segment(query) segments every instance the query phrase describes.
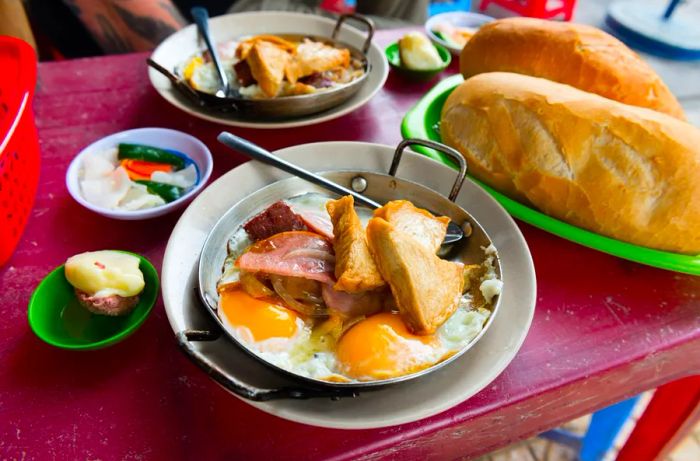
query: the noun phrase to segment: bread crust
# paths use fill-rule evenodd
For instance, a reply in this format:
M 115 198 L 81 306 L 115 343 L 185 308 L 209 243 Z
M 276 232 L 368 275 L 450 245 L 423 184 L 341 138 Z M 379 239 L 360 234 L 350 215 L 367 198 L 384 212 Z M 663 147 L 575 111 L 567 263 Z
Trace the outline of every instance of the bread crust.
M 443 141 L 459 150 L 466 157 L 472 175 L 510 196 L 569 223 L 621 240 L 648 247 L 680 253 L 700 254 L 700 129 L 659 112 L 623 104 L 549 80 L 510 73 L 485 73 L 468 79 L 449 96 L 443 108 L 440 128 Z
M 463 48 L 460 57 L 460 72 L 467 78 L 485 72 L 511 72 L 545 78 L 571 86 L 631 105 L 653 109 L 686 120 L 681 106 L 669 89 L 649 65 L 619 40 L 597 28 L 585 25 L 542 20 L 533 18 L 505 18 L 482 26 Z

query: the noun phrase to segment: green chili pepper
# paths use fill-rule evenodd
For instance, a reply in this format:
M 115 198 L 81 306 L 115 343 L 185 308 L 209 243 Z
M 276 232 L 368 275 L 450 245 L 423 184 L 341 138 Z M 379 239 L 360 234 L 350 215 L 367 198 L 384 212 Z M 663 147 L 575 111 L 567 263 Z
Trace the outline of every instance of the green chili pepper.
M 118 147 L 118 160 L 129 159 L 139 160 L 157 163 L 163 163 L 173 165 L 176 170 L 182 170 L 186 165 L 186 160 L 181 156 L 163 149 L 144 145 L 120 143 Z
M 161 183 L 145 180 L 135 180 L 136 183 L 146 186 L 148 192 L 159 196 L 169 203 L 179 198 L 184 195 L 185 191 L 183 188 L 177 186 Z

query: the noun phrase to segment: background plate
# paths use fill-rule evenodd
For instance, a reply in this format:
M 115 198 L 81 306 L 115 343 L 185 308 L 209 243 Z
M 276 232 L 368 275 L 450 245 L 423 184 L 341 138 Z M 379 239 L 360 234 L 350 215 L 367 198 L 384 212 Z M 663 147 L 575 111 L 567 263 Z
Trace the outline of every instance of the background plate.
M 569 224 L 549 216 L 508 197 L 476 179 L 471 178 L 486 190 L 513 216 L 539 228 L 561 237 L 588 247 L 622 258 L 660 268 L 696 275 L 700 275 L 700 256 L 686 255 L 651 249 L 607 237 Z M 455 75 L 441 81 L 426 94 L 404 117 L 401 128 L 402 135 L 406 138 L 422 138 L 441 142 L 439 125 L 442 108 L 448 96 L 463 80 L 462 75 Z M 417 145 L 413 150 L 450 166 L 454 166 L 451 160 L 443 154 Z
M 479 186 L 467 179 L 457 200 L 484 228 L 498 249 L 502 264 L 504 285 L 500 310 L 489 330 L 474 347 L 453 363 L 424 377 L 362 393 L 359 398 L 334 401 L 325 399 L 246 402 L 264 411 L 292 421 L 332 428 L 355 429 L 382 427 L 415 421 L 441 412 L 467 399 L 485 387 L 501 373 L 514 357 L 525 338 L 534 313 L 536 295 L 535 274 L 531 256 L 524 239 L 512 218 Z M 218 328 L 198 300 L 196 292 L 199 253 L 209 232 L 220 217 L 239 200 L 266 185 L 290 176 L 271 167 L 251 161 L 230 171 L 208 187 L 185 211 L 172 233 L 165 252 L 161 280 L 165 309 L 174 333 L 193 328 Z M 357 142 L 334 142 L 302 145 L 280 150 L 277 155 L 313 171 L 352 169 L 387 172 L 393 156 L 393 147 Z M 196 350 L 231 375 L 258 387 L 278 387 L 291 382 L 287 378 L 262 365 L 223 336 L 213 343 L 193 343 Z M 446 195 L 456 175 L 453 170 L 425 157 L 406 152 L 398 172 L 400 177 L 422 184 Z
M 326 111 L 288 120 L 274 121 L 247 120 L 228 114 L 221 114 L 198 107 L 190 102 L 175 89 L 166 77 L 149 67 L 148 74 L 152 85 L 159 94 L 176 107 L 196 117 L 221 124 L 232 126 L 258 128 L 284 128 L 310 125 L 334 119 L 355 110 L 367 102 L 383 86 L 388 74 L 388 65 L 382 49 L 373 41 L 367 54 L 370 69 L 368 77 L 356 94 L 342 104 Z M 218 16 L 210 19 L 210 31 L 217 43 L 247 35 L 284 33 L 295 34 L 305 34 L 330 37 L 336 22 L 331 19 L 313 15 L 284 12 L 251 12 Z M 155 61 L 170 70 L 204 47 L 199 42 L 196 27 L 192 24 L 171 35 L 156 48 L 151 57 Z M 349 26 L 352 20 L 348 20 L 343 25 L 338 40 L 362 49 L 366 36 L 366 31 Z

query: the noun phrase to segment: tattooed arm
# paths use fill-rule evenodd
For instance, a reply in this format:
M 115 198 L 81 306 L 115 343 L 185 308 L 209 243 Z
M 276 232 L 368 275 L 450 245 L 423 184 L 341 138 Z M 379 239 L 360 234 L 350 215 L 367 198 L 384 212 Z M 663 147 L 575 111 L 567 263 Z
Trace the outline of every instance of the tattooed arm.
M 169 0 L 63 0 L 86 27 L 105 53 L 120 53 L 151 50 L 163 39 L 186 24 L 185 20 Z

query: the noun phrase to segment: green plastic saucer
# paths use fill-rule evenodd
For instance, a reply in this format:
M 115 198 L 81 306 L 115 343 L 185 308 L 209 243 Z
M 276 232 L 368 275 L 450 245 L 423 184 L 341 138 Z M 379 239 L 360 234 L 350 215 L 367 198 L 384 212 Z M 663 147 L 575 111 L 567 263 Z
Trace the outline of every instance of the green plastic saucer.
M 700 256 L 686 255 L 656 250 L 624 242 L 582 229 L 549 216 L 509 198 L 474 178 L 471 178 L 486 190 L 513 216 L 527 223 L 561 237 L 588 247 L 628 260 L 664 269 L 696 275 L 700 275 Z M 422 138 L 440 142 L 439 122 L 442 108 L 448 96 L 463 80 L 462 75 L 456 75 L 441 81 L 435 86 L 412 108 L 406 114 L 402 122 L 401 131 L 404 138 Z M 453 162 L 442 153 L 419 146 L 413 146 L 413 150 L 443 163 L 454 167 Z
M 93 350 L 109 346 L 123 340 L 136 330 L 147 318 L 157 300 L 159 289 L 159 281 L 157 271 L 147 259 L 137 254 L 125 252 L 139 257 L 141 261 L 139 267 L 144 274 L 145 286 L 137 306 L 127 315 L 114 317 L 93 314 L 80 306 L 75 296 L 73 287 L 69 284 L 64 274 L 64 265 L 60 266 L 47 275 L 35 289 L 28 304 L 28 318 L 31 329 L 40 339 L 49 344 L 60 348 L 76 350 Z
M 441 45 L 434 43 L 432 44 L 438 52 L 443 63 L 440 67 L 432 69 L 422 70 L 409 69 L 403 66 L 400 56 L 398 42 L 392 42 L 385 50 L 386 57 L 391 67 L 402 76 L 412 81 L 427 81 L 433 78 L 438 74 L 446 69 L 451 64 L 451 54 L 448 49 Z

